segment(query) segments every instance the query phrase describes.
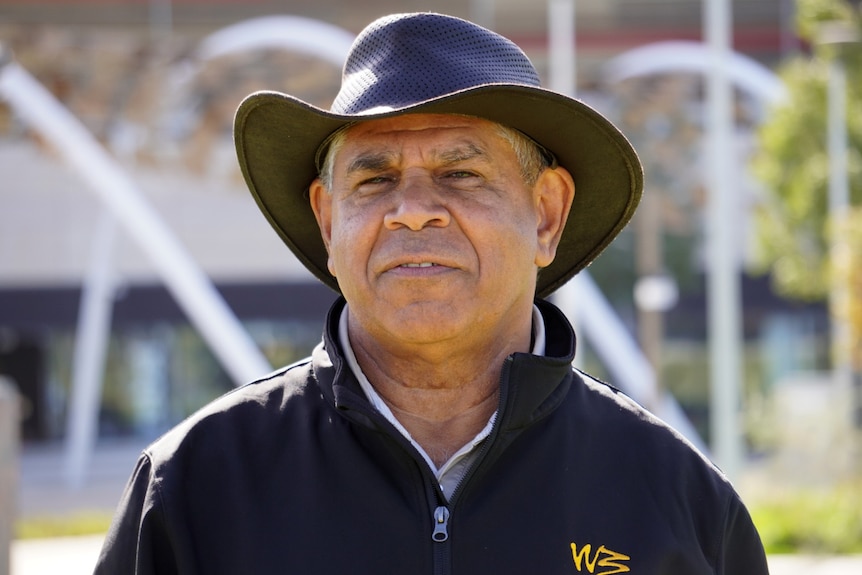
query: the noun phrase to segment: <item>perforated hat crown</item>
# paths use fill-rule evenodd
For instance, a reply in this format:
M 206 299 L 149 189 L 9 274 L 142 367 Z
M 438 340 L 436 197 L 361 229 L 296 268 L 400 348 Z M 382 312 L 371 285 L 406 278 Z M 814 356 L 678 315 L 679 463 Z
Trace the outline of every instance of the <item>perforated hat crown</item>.
M 327 272 L 327 253 L 305 192 L 317 174 L 315 154 L 332 133 L 347 124 L 412 113 L 440 113 L 463 114 L 487 119 L 519 130 L 553 153 L 559 163 L 571 172 L 577 186 L 573 206 L 554 261 L 538 273 L 536 296 L 546 297 L 592 261 L 624 227 L 633 214 L 642 192 L 642 168 L 634 150 L 612 123 L 581 101 L 540 87 L 539 76 L 524 52 L 508 39 L 463 19 L 430 13 L 389 15 L 370 24 L 356 39 L 345 62 L 341 88 L 329 111 L 321 109 L 289 95 L 270 91 L 253 93 L 242 102 L 235 115 L 234 134 L 241 171 L 258 205 L 278 234 L 303 264 L 323 282 L 338 291 L 337 280 Z
M 344 66 L 342 87 L 331 108 L 334 114 L 363 114 L 384 109 L 395 110 L 481 85 L 504 84 L 539 86 L 539 78 L 532 64 L 520 48 L 506 38 L 464 20 L 430 14 L 387 16 L 369 25 L 356 40 Z

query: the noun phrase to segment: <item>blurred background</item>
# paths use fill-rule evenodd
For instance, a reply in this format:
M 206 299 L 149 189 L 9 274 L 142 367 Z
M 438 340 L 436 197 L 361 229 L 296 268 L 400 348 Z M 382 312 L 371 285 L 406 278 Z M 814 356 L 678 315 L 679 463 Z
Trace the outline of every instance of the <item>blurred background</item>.
M 34 538 L 103 532 L 140 448 L 199 407 L 238 384 L 307 355 L 320 338 L 322 319 L 335 295 L 304 271 L 262 217 L 240 178 L 232 141 L 233 111 L 244 96 L 257 89 L 279 90 L 327 109 L 340 84 L 340 61 L 352 36 L 379 15 L 427 9 L 472 19 L 516 41 L 534 62 L 546 86 L 576 95 L 614 120 L 638 150 L 645 166 L 646 192 L 637 216 L 613 245 L 589 268 L 590 286 L 575 285 L 559 298 L 581 333 L 578 366 L 625 388 L 704 448 L 727 470 L 751 508 L 770 553 L 862 554 L 862 210 L 862 19 L 858 0 L 739 0 L 727 3 L 724 53 L 712 3 L 699 0 L 363 0 L 0 0 L 0 380 L 19 399 L 15 421 L 7 410 L 0 459 L 0 547 L 4 509 L 15 544 Z M 634 350 L 611 344 L 597 326 L 618 325 Z M 67 113 L 84 127 L 89 141 L 63 125 Z M 635 365 L 644 367 L 631 376 L 619 371 Z

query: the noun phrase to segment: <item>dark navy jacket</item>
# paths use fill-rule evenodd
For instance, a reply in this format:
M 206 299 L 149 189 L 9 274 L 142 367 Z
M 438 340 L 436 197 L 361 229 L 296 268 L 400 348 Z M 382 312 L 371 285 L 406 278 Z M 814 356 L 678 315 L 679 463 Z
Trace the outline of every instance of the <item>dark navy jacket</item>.
M 96 570 L 97 575 L 336 574 L 516 574 L 759 575 L 768 573 L 762 546 L 746 509 L 723 474 L 674 431 L 618 391 L 571 368 L 576 338 L 564 316 L 552 304 L 537 302 L 546 321 L 546 357 L 515 353 L 504 364 L 498 419 L 476 462 L 447 502 L 426 463 L 405 438 L 370 406 L 343 358 L 337 334 L 341 300 L 331 310 L 323 341 L 310 358 L 227 394 L 188 419 L 143 452 L 122 499 Z

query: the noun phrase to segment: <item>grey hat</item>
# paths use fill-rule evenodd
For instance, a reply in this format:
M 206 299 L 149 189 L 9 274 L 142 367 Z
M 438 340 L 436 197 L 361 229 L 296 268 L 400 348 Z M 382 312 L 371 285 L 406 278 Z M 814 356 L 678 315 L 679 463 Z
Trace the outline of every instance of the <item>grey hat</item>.
M 327 254 L 307 196 L 308 187 L 317 175 L 316 152 L 332 133 L 347 124 L 413 113 L 449 113 L 481 117 L 519 130 L 549 150 L 574 178 L 576 189 L 573 206 L 553 263 L 538 272 L 536 295 L 545 298 L 593 260 L 612 241 L 632 217 L 643 190 L 642 165 L 628 141 L 610 121 L 580 101 L 540 87 L 537 72 L 521 49 L 504 37 L 465 20 L 429 12 L 389 15 L 373 22 L 356 38 L 344 66 L 341 89 L 328 112 L 284 93 L 267 91 L 250 94 L 237 109 L 234 127 L 235 142 L 242 175 L 264 215 L 300 261 L 324 283 L 339 292 L 337 280 L 327 270 Z

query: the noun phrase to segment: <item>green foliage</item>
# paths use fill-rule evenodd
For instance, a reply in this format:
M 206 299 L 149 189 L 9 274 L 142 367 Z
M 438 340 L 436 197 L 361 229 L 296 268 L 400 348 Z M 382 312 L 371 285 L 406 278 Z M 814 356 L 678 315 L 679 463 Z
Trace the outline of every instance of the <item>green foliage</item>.
M 786 493 L 780 498 L 773 496 L 772 500 L 750 503 L 751 513 L 768 554 L 801 553 L 846 554 L 862 552 L 862 483 L 858 482 L 829 489 L 800 489 L 791 493 Z
M 112 513 L 93 511 L 91 512 L 83 512 L 67 515 L 36 517 L 17 520 L 15 527 L 15 539 L 29 539 L 86 535 L 94 535 L 106 533 L 111 523 Z
M 828 161 L 824 137 L 818 138 L 812 135 L 825 134 L 825 72 L 818 62 L 800 59 L 787 63 L 781 74 L 788 88 L 790 99 L 784 106 L 775 109 L 760 133 L 762 152 L 753 161 L 753 172 L 766 185 L 769 193 L 759 211 L 755 214 L 760 241 L 757 254 L 758 263 L 765 268 L 771 267 L 779 291 L 805 297 L 815 297 L 823 294 L 827 285 L 825 270 L 828 243 L 824 227 L 827 207 L 828 179 Z
M 796 0 L 796 19 L 797 27 L 800 37 L 811 42 L 815 40 L 818 34 L 818 26 L 825 22 L 838 21 L 849 21 L 854 17 L 853 9 L 850 3 L 845 0 Z
M 862 372 L 862 207 L 857 206 L 849 211 L 845 220 L 836 227 L 841 240 L 836 250 L 833 273 L 839 286 L 843 288 L 845 297 L 838 298 L 836 302 L 836 313 L 847 322 L 849 329 L 849 347 L 846 351 L 857 371 Z
M 757 263 L 762 271 L 771 270 L 779 293 L 804 298 L 818 298 L 826 294 L 832 280 L 828 261 L 830 237 L 828 217 L 829 161 L 827 150 L 827 83 L 829 60 L 840 57 L 847 73 L 848 133 L 851 200 L 857 203 L 862 197 L 862 42 L 840 49 L 821 49 L 818 57 L 800 56 L 785 63 L 778 72 L 789 92 L 788 99 L 773 110 L 759 133 L 761 151 L 753 161 L 752 170 L 766 187 L 766 196 L 756 215 L 758 240 Z M 802 37 L 814 39 L 824 22 L 839 20 L 862 31 L 862 19 L 842 0 L 800 0 L 798 7 L 798 24 Z

